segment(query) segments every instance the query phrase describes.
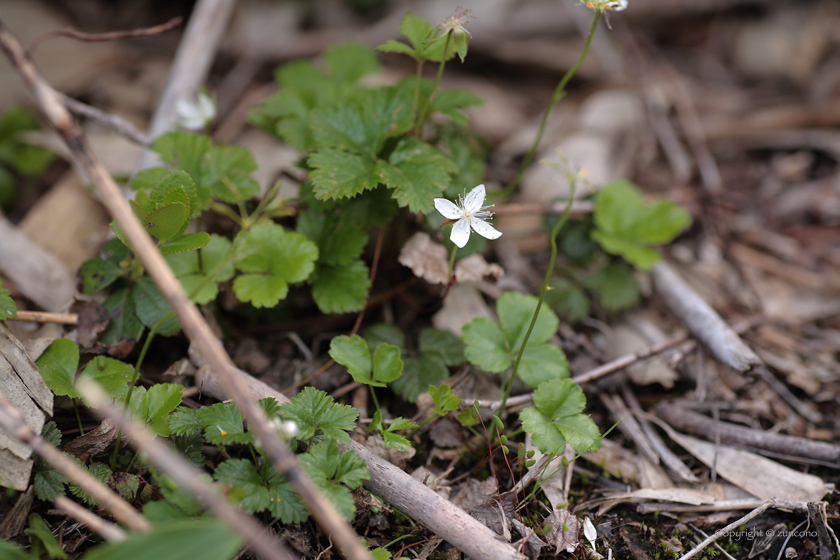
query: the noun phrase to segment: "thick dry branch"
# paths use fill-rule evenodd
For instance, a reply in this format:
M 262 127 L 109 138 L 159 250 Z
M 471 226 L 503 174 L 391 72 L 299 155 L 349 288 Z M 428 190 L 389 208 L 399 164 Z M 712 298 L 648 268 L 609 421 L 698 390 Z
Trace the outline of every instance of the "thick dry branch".
M 656 290 L 671 310 L 686 324 L 693 334 L 707 346 L 721 362 L 738 371 L 745 371 L 756 365 L 762 364 L 760 359 L 723 320 L 665 261 L 660 261 L 651 269 Z
M 711 418 L 663 401 L 655 409 L 656 414 L 676 429 L 702 437 L 713 442 L 719 436 L 721 443 L 740 445 L 786 455 L 817 460 L 838 465 L 840 468 L 840 446 L 831 443 L 815 441 L 804 438 L 747 428 L 724 422 L 716 422 Z
M 65 496 L 58 496 L 54 501 L 57 508 L 86 526 L 93 531 L 97 533 L 106 540 L 114 542 L 124 540 L 126 536 L 125 532 L 119 527 L 99 517 L 84 507 L 71 500 Z
M 366 488 L 419 523 L 427 527 L 475 560 L 507 560 L 520 559 L 521 555 L 511 546 L 499 540 L 496 534 L 464 511 L 413 478 L 405 472 L 379 457 L 357 443 L 352 442 L 342 448 L 355 450 L 367 464 L 372 478 L 364 483 Z M 216 371 L 203 365 L 196 374 L 197 381 L 203 392 L 222 400 L 229 396 L 221 386 Z M 289 402 L 288 397 L 240 370 L 239 375 L 246 381 L 250 394 L 257 398 L 273 397 L 281 404 Z
M 38 434 L 28 425 L 19 409 L 0 392 L 0 428 L 27 445 L 58 471 L 100 503 L 102 507 L 112 513 L 116 519 L 134 531 L 143 532 L 151 530 L 151 524 L 125 500 L 102 484 L 70 458 Z
M 214 513 L 245 538 L 247 543 L 265 560 L 287 560 L 300 558 L 284 545 L 276 540 L 253 518 L 241 512 L 229 503 L 201 476 L 202 472 L 181 456 L 162 440 L 138 424 L 130 420 L 111 404 L 104 392 L 95 383 L 82 379 L 78 385 L 79 392 L 89 401 L 95 405 L 99 415 L 114 421 L 128 437 L 131 445 L 142 451 L 146 452 L 150 460 L 160 469 L 172 477 L 175 482 L 197 497 Z
M 76 161 L 96 188 L 102 202 L 121 226 L 139 259 L 174 311 L 188 337 L 194 342 L 200 353 L 219 375 L 219 379 L 259 439 L 277 471 L 285 476 L 317 521 L 349 557 L 355 559 L 373 560 L 369 552 L 352 529 L 300 468 L 294 455 L 278 437 L 265 415 L 248 394 L 231 359 L 197 308 L 189 299 L 185 291 L 142 225 L 133 214 L 119 188 L 89 145 L 80 128 L 64 104 L 61 97 L 40 75 L 18 41 L 0 21 L 0 44 L 13 64 L 17 68 L 44 115 L 64 140 Z

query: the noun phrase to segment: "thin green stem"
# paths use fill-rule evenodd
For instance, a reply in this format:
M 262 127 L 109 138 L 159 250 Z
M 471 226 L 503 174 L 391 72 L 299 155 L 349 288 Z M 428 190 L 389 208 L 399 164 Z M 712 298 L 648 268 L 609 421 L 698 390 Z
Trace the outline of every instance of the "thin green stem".
M 73 398 L 72 401 L 81 436 L 85 435 L 85 433 L 80 415 L 77 399 Z
M 381 409 L 376 396 L 375 393 L 373 386 L 369 386 L 369 391 L 377 412 L 380 412 L 380 416 L 381 414 Z
M 453 247 L 450 256 L 448 264 L 448 268 L 447 281 L 450 285 L 452 281 L 452 277 L 454 270 L 454 262 L 458 249 L 457 245 L 453 245 Z
M 576 189 L 577 181 L 572 181 L 568 200 L 566 206 L 562 215 L 551 231 L 550 236 L 551 254 L 547 270 L 534 314 L 522 343 L 520 347 L 509 378 L 505 386 L 505 392 L 499 410 L 503 411 L 510 394 L 515 377 L 530 336 L 537 320 L 537 318 L 546 294 L 549 282 L 553 273 L 557 252 L 557 245 L 556 238 L 563 225 L 567 222 L 570 215 Z
M 548 121 L 556 105 L 565 94 L 566 85 L 579 69 L 588 54 L 597 26 L 600 16 L 600 11 L 596 10 L 582 54 L 577 61 L 566 73 L 556 87 L 550 102 L 544 114 L 539 127 L 537 135 L 532 145 L 526 155 L 513 181 L 504 190 L 502 194 L 502 198 L 508 198 L 514 194 L 518 188 L 524 174 L 531 164 L 546 127 Z
M 436 78 L 427 100 L 425 102 L 422 109 L 418 112 L 415 130 L 420 133 L 424 120 L 432 99 L 440 82 L 446 63 L 446 55 L 453 33 L 451 29 L 447 34 L 446 42 L 444 47 L 443 58 L 440 64 Z

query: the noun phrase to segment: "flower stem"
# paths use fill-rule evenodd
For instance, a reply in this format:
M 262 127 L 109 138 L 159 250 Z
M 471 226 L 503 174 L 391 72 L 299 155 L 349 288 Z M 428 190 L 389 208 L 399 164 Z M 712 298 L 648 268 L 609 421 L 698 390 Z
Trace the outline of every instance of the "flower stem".
M 565 89 L 567 84 L 581 66 L 589 51 L 597 26 L 600 16 L 600 12 L 595 9 L 595 12 L 588 36 L 582 53 L 578 60 L 566 73 L 556 87 L 550 102 L 544 114 L 539 127 L 537 135 L 531 147 L 527 153 L 513 181 L 506 187 L 502 193 L 502 197 L 508 198 L 514 194 L 518 188 L 525 172 L 529 167 L 532 162 L 539 144 L 541 140 L 548 121 L 556 105 L 565 94 Z
M 425 116 L 431 102 L 433 96 L 440 82 L 446 63 L 446 55 L 453 33 L 451 29 L 447 34 L 446 42 L 444 48 L 443 55 L 434 84 L 425 103 L 423 105 L 422 109 L 418 112 L 415 130 L 419 133 L 422 127 Z
M 458 250 L 458 246 L 453 244 L 453 247 L 450 256 L 448 265 L 447 282 L 443 293 L 441 297 L 442 300 L 446 298 L 451 287 L 454 283 L 453 279 L 454 267 L 454 261 Z
M 557 243 L 556 238 L 560 230 L 567 221 L 570 215 L 575 193 L 577 182 L 572 181 L 568 200 L 563 213 L 558 221 L 552 229 L 550 235 L 551 254 L 546 275 L 544 279 L 538 301 L 531 321 L 516 358 L 509 378 L 506 384 L 503 398 L 499 410 L 504 411 L 506 402 L 509 397 L 516 374 L 529 338 L 534 327 L 550 281 L 554 268 L 557 252 Z
M 415 82 L 414 95 L 412 107 L 412 114 L 416 116 L 419 103 L 421 87 L 422 75 L 422 71 L 424 64 L 425 60 L 421 59 L 417 59 L 417 68 Z

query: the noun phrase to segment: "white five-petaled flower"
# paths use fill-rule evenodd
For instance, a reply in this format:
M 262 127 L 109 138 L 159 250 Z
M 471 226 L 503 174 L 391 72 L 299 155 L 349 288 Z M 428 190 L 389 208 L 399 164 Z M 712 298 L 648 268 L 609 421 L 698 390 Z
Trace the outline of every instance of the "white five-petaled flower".
M 183 128 L 189 130 L 201 130 L 216 117 L 216 107 L 212 98 L 201 91 L 197 97 L 197 101 L 193 103 L 184 99 L 179 99 L 176 105 L 176 109 L 179 116 L 178 124 Z
M 486 210 L 492 206 L 482 206 L 485 199 L 485 186 L 481 184 L 474 188 L 464 197 L 460 197 L 457 205 L 444 198 L 434 198 L 435 208 L 445 217 L 451 220 L 455 220 L 450 237 L 451 241 L 460 248 L 464 247 L 469 239 L 471 228 L 486 239 L 497 239 L 503 234 L 484 220 L 492 216 L 492 212 Z
M 580 0 L 589 8 L 603 12 L 606 10 L 621 11 L 627 8 L 628 0 Z

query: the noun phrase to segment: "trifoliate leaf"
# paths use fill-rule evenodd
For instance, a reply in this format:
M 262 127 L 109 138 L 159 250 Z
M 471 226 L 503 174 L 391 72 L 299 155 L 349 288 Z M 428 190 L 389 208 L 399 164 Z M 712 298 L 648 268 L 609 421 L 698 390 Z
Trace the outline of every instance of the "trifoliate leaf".
M 330 75 L 340 82 L 351 84 L 357 81 L 364 76 L 379 71 L 380 65 L 377 57 L 368 45 L 352 42 L 333 44 L 325 51 L 324 56 L 327 65 L 330 70 Z
M 134 368 L 130 364 L 111 358 L 104 356 L 97 356 L 88 363 L 82 373 L 82 375 L 96 382 L 107 394 L 113 398 L 119 398 L 123 396 L 127 390 L 134 376 Z
M 438 385 L 450 377 L 448 369 L 440 357 L 429 353 L 423 353 L 416 357 L 406 357 L 404 361 L 403 374 L 400 378 L 390 384 L 390 388 L 405 400 L 411 402 L 416 402 L 420 394 L 428 391 L 430 386 Z
M 191 214 L 195 216 L 208 207 L 211 197 L 210 189 L 205 185 L 198 184 L 201 176 L 206 154 L 210 148 L 212 143 L 208 136 L 183 132 L 172 132 L 160 136 L 153 142 L 152 147 L 161 157 L 163 161 L 186 172 L 191 180 L 195 180 L 196 192 L 196 204 L 191 206 Z M 183 180 L 183 176 L 177 176 Z
M 363 480 L 369 480 L 370 476 L 365 462 L 351 449 L 341 454 L 334 441 L 328 439 L 312 445 L 307 452 L 298 456 L 301 465 L 319 487 L 327 491 L 329 497 L 331 488 L 335 488 L 339 484 L 344 484 L 353 489 L 359 487 Z M 342 497 L 341 502 L 334 504 L 346 514 L 347 510 Z
M 450 176 L 458 171 L 456 164 L 446 155 L 416 138 L 407 138 L 400 141 L 390 156 L 388 161 L 378 161 L 375 171 L 387 186 L 394 189 L 393 197 L 401 207 L 408 207 L 411 212 L 429 213 L 433 208 L 433 199 L 440 196 L 449 184 Z
M 357 382 L 363 383 L 370 379 L 372 368 L 372 361 L 370 351 L 368 345 L 360 336 L 356 335 L 349 336 L 345 335 L 341 335 L 333 338 L 330 344 L 329 354 L 332 359 L 347 368 L 348 372 Z
M 563 453 L 566 445 L 566 440 L 553 424 L 542 414 L 536 409 L 532 407 L 528 407 L 521 411 L 519 418 L 522 424 L 523 429 L 531 435 L 531 440 L 533 444 L 541 453 L 546 454 L 558 455 Z
M 586 399 L 579 385 L 568 379 L 554 379 L 537 388 L 534 397 L 534 402 L 538 410 L 552 420 L 563 417 L 581 413 L 585 407 Z
M 137 315 L 134 302 L 132 289 L 124 288 L 114 292 L 103 302 L 103 306 L 110 314 L 111 321 L 108 327 L 100 336 L 99 341 L 105 345 L 112 345 L 124 340 L 138 340 L 143 333 L 144 325 Z
M 504 335 L 496 323 L 486 318 L 477 318 L 463 327 L 463 334 L 462 338 L 465 344 L 464 355 L 468 361 L 491 373 L 500 373 L 512 365 Z M 533 306 L 529 312 L 533 313 Z
M 447 330 L 428 328 L 421 330 L 419 338 L 419 348 L 421 353 L 427 353 L 439 356 L 444 362 L 448 366 L 452 367 L 461 365 L 465 361 L 464 352 L 464 343 L 454 334 Z
M 204 446 L 204 435 L 198 432 L 200 427 L 191 433 L 181 436 L 173 434 L 172 429 L 172 419 L 174 415 L 178 413 L 177 409 L 169 418 L 170 434 L 169 439 L 177 451 L 185 457 L 196 466 L 201 468 L 205 465 L 206 459 L 203 454 Z
M 403 452 L 411 446 L 411 442 L 405 437 L 391 431 L 383 431 L 381 433 L 384 441 L 389 448 L 395 448 L 398 452 Z
M 215 479 L 230 486 L 228 495 L 239 503 L 243 510 L 251 514 L 263 511 L 270 508 L 269 492 L 262 478 L 251 460 L 241 459 L 229 459 L 219 464 L 216 468 L 213 475 Z
M 61 441 L 62 435 L 55 422 L 51 420 L 52 421 L 47 422 L 42 429 L 42 437 L 49 442 L 54 446 L 58 447 L 61 445 Z
M 583 453 L 600 449 L 601 437 L 598 427 L 595 423 L 589 416 L 582 414 L 572 416 L 564 417 L 554 421 L 554 424 L 564 437 L 568 445 L 571 445 L 573 449 L 579 453 Z
M 172 336 L 180 330 L 180 325 L 171 307 L 150 277 L 143 276 L 136 284 L 132 292 L 132 296 L 137 316 L 144 325 L 151 329 L 157 325 L 157 334 L 163 336 Z
M 546 292 L 544 303 L 549 306 L 559 315 L 568 321 L 575 322 L 582 320 L 589 316 L 590 312 L 590 304 L 589 299 L 584 290 L 565 279 L 557 278 L 553 278 L 549 285 L 551 289 Z
M 318 200 L 328 200 L 353 197 L 366 190 L 374 189 L 379 183 L 382 177 L 374 172 L 375 161 L 370 155 L 361 155 L 332 148 L 324 148 L 315 153 L 308 158 L 307 163 L 313 170 L 310 174 L 310 180 L 314 187 L 314 193 Z
M 319 250 L 319 264 L 324 264 L 340 266 L 349 264 L 358 258 L 368 241 L 368 234 L 352 220 L 332 214 L 328 215 L 309 210 L 301 213 L 298 217 L 298 232 L 303 234 L 317 245 Z
M 342 266 L 319 265 L 313 277 L 312 296 L 322 313 L 346 313 L 360 311 L 366 303 L 370 282 L 370 274 L 367 266 L 362 260 L 355 260 L 348 265 Z
M 159 248 L 162 254 L 173 254 L 196 250 L 207 246 L 210 242 L 211 236 L 204 232 L 198 232 L 180 235 L 169 240 Z
M 17 309 L 14 302 L 10 296 L 11 292 L 7 289 L 2 287 L 2 281 L 0 281 L 0 321 L 4 321 L 8 319 L 15 318 L 17 315 Z
M 307 279 L 314 269 L 314 263 L 318 256 L 317 246 L 300 234 L 286 231 L 280 226 L 271 222 L 264 222 L 254 226 L 244 234 L 244 250 L 247 255 L 236 264 L 237 268 L 244 273 L 234 281 L 233 288 L 239 301 L 248 301 L 257 307 L 272 307 L 288 295 L 288 284 L 301 282 Z
M 230 404 L 216 403 L 216 404 L 199 409 L 197 417 L 205 428 L 205 438 L 210 442 L 217 445 L 228 445 L 232 443 L 250 443 L 253 439 L 253 434 L 245 432 L 242 415 L 236 407 Z
M 446 415 L 449 412 L 457 410 L 462 399 L 456 395 L 449 385 L 442 383 L 439 387 L 431 386 L 429 392 L 435 406 L 431 411 L 440 416 Z
M 505 292 L 497 301 L 497 310 L 501 326 L 512 352 L 518 351 L 532 320 L 538 301 L 538 297 L 518 292 Z M 559 319 L 546 305 L 542 305 L 538 316 L 528 341 L 528 345 L 543 343 L 555 335 L 559 326 Z
M 580 386 L 569 379 L 554 379 L 539 386 L 535 392 L 534 401 L 536 408 L 527 407 L 519 416 L 524 429 L 531 434 L 533 443 L 543 454 L 561 454 L 567 442 L 579 453 L 600 448 L 600 436 L 597 427 L 591 419 L 582 414 L 586 401 Z
M 57 395 L 63 395 L 78 399 L 79 395 L 75 388 L 75 377 L 79 361 L 79 348 L 77 344 L 67 339 L 59 338 L 51 343 L 35 363 L 44 381 L 51 391 Z
M 170 433 L 179 436 L 188 436 L 196 433 L 204 428 L 205 424 L 200 421 L 198 415 L 198 410 L 193 409 L 183 406 L 179 406 L 169 417 L 169 427 Z
M 350 442 L 350 438 L 347 432 L 352 431 L 356 426 L 355 422 L 358 417 L 358 410 L 350 406 L 335 403 L 332 397 L 324 392 L 311 387 L 305 387 L 299 394 L 292 398 L 290 402 L 280 406 L 285 419 L 296 421 L 299 431 L 297 439 L 303 441 L 307 441 L 319 436 L 330 438 L 340 443 Z
M 641 297 L 639 285 L 632 271 L 622 263 L 612 263 L 586 278 L 584 285 L 591 290 L 595 291 L 601 303 L 607 310 L 615 312 L 637 306 Z
M 183 386 L 175 384 L 163 383 L 158 383 L 147 389 L 143 387 L 133 387 L 128 408 L 130 416 L 142 422 L 151 430 L 157 434 L 165 437 L 169 435 L 168 416 L 181 402 L 183 395 Z M 119 399 L 119 402 L 124 403 L 124 399 Z
M 299 523 L 305 521 L 309 516 L 309 510 L 302 504 L 289 483 L 284 480 L 277 484 L 273 478 L 270 482 L 269 495 L 269 505 L 268 510 L 273 517 L 286 524 Z
M 37 497 L 42 501 L 51 502 L 58 496 L 62 496 L 66 494 L 65 485 L 69 480 L 44 461 L 40 466 L 36 466 L 35 474 L 33 482 L 34 491 Z
M 651 246 L 669 242 L 691 223 L 691 218 L 687 211 L 667 199 L 644 206 L 641 191 L 634 185 L 626 181 L 613 181 L 605 186 L 596 196 L 593 216 L 596 228 L 590 235 L 609 253 L 621 256 L 640 269 L 647 270 L 661 257 Z
M 79 275 L 81 279 L 81 291 L 85 294 L 91 294 L 99 292 L 103 290 L 109 286 L 119 278 L 121 271 L 119 265 L 111 261 L 98 258 L 94 258 L 84 262 L 79 270 Z
M 544 382 L 554 379 L 561 379 L 569 376 L 569 364 L 563 351 L 552 343 L 543 343 L 534 345 L 528 345 L 524 352 L 517 371 L 518 377 L 525 383 L 532 387 L 538 387 Z
M 251 176 L 258 167 L 250 150 L 241 146 L 224 146 L 211 146 L 203 162 L 202 173 L 199 180 L 203 186 L 208 189 L 213 197 L 230 203 L 243 202 L 255 197 L 259 192 L 259 183 Z
M 375 350 L 380 345 L 384 343 L 390 344 L 404 351 L 406 347 L 406 341 L 405 336 L 401 330 L 396 326 L 384 323 L 377 323 L 364 330 L 364 338 L 371 350 Z

